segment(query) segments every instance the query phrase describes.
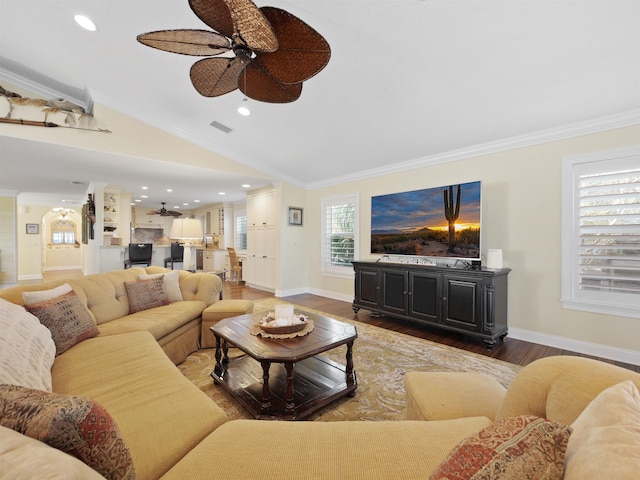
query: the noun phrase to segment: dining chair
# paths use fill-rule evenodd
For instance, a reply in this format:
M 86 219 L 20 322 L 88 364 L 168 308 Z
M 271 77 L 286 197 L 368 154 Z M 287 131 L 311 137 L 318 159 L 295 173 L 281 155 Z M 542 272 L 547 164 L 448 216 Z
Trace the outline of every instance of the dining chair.
M 124 263 L 124 267 L 125 269 L 129 268 L 133 265 L 140 265 L 145 264 L 150 267 L 152 258 L 152 243 L 137 244 L 139 243 L 129 243 L 129 257 Z
M 183 263 L 184 259 L 184 246 L 179 244 L 178 242 L 171 243 L 170 257 L 166 257 L 164 260 L 164 264 L 165 268 L 169 268 L 168 265 L 170 262 L 172 271 L 174 268 L 174 263 Z
M 233 247 L 227 247 L 228 252 L 229 256 L 231 275 L 231 280 L 237 283 L 242 283 L 242 266 L 239 261 L 236 251 Z

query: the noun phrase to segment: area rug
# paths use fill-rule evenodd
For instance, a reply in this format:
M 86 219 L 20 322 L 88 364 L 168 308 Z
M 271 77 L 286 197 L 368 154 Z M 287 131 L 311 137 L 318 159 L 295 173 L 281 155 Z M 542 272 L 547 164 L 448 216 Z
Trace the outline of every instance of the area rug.
M 506 387 L 522 367 L 452 347 L 339 317 L 323 314 L 357 326 L 358 335 L 353 348 L 353 358 L 358 384 L 355 396 L 341 398 L 310 416 L 307 420 L 332 421 L 359 420 L 379 421 L 384 420 L 402 420 L 405 416 L 404 374 L 411 371 L 469 371 L 487 374 Z M 183 374 L 209 396 L 226 412 L 230 419 L 252 418 L 248 411 L 220 386 L 214 385 L 210 374 L 215 364 L 215 349 L 203 349 L 189 356 L 179 367 Z M 264 312 L 273 311 L 277 303 L 284 303 L 277 298 L 255 301 L 254 312 Z M 323 355 L 341 364 L 345 363 L 346 345 L 327 352 Z M 295 306 L 295 311 L 303 310 L 324 314 L 318 310 Z M 243 353 L 235 349 L 230 349 L 230 355 Z

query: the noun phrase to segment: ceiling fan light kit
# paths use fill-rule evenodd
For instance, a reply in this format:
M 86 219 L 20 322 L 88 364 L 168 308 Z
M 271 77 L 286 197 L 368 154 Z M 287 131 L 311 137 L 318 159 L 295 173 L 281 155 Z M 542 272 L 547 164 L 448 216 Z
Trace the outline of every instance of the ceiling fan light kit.
M 214 97 L 226 94 L 239 88 L 244 95 L 255 100 L 271 103 L 288 103 L 298 99 L 302 91 L 302 83 L 320 72 L 327 64 L 330 58 L 330 46 L 322 36 L 299 18 L 281 9 L 273 7 L 257 7 L 251 0 L 189 0 L 190 8 L 201 20 L 215 31 L 182 29 L 156 31 L 138 35 L 137 39 L 140 43 L 158 49 L 179 54 L 208 57 L 198 61 L 191 67 L 190 76 L 194 88 L 203 96 Z M 233 57 L 212 57 L 230 51 L 234 53 Z

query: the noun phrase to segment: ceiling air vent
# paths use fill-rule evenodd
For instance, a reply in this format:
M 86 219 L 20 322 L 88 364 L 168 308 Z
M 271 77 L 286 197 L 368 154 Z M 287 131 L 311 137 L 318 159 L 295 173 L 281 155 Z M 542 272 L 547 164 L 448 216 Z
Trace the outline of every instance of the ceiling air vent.
M 210 123 L 211 126 L 225 133 L 229 133 L 233 130 L 227 126 L 220 123 L 216 121 L 214 121 Z

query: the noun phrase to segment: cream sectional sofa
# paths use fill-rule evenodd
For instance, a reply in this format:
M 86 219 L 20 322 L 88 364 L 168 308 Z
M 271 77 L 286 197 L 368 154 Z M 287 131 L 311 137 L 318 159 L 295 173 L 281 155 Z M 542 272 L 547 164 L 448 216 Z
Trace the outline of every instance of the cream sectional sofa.
M 584 358 L 564 356 L 541 359 L 522 369 L 507 390 L 488 376 L 472 373 L 410 373 L 406 374 L 407 420 L 394 422 L 287 422 L 248 420 L 227 421 L 225 414 L 204 394 L 181 375 L 150 332 L 140 331 L 98 336 L 82 341 L 56 357 L 51 370 L 53 392 L 90 397 L 104 406 L 120 428 L 139 479 L 319 479 L 426 479 L 442 472 L 442 465 L 454 464 L 473 438 L 493 427 L 501 431 L 514 419 L 540 417 L 543 427 L 553 422 L 554 433 L 533 442 L 534 452 L 540 451 L 540 441 L 552 449 L 548 461 L 564 462 L 566 479 L 636 479 L 640 462 L 640 374 L 616 366 Z M 0 476 L 10 478 L 101 478 L 78 460 L 0 426 Z M 532 461 L 504 465 L 504 458 L 500 468 L 516 469 L 516 475 L 502 478 L 520 478 L 521 468 L 531 466 Z M 546 464 L 538 462 L 533 467 L 544 470 Z M 568 426 L 573 428 L 567 444 Z
M 157 479 L 210 433 L 227 420 L 226 414 L 202 392 L 182 375 L 175 365 L 201 347 L 202 315 L 220 318 L 242 314 L 252 310 L 253 302 L 242 300 L 219 300 L 222 284 L 219 276 L 203 273 L 175 272 L 159 267 L 127 269 L 70 280 L 0 289 L 0 297 L 18 310 L 0 309 L 0 317 L 29 315 L 24 309 L 16 307 L 24 304 L 23 293 L 49 291 L 67 282 L 90 314 L 99 334 L 79 342 L 54 358 L 51 352 L 50 379 L 35 386 L 60 394 L 86 397 L 101 404 L 117 424 L 128 447 L 138 479 Z M 49 457 L 53 453 L 42 454 L 42 445 L 38 445 L 36 458 L 42 458 L 44 474 L 36 474 L 39 465 L 31 453 L 34 446 L 7 429 L 0 427 L 0 477 L 21 478 L 71 478 L 64 471 L 79 468 L 79 479 L 89 474 L 80 467 Z M 129 314 L 130 305 L 125 282 L 134 282 L 142 276 L 159 274 L 177 275 L 182 300 Z M 29 386 L 29 380 L 20 377 L 24 365 L 18 366 L 0 358 L 0 379 L 11 375 L 12 368 L 18 372 L 11 383 Z M 25 338 L 25 345 L 16 346 L 15 358 L 26 352 L 35 358 L 23 363 L 29 364 L 45 354 L 43 344 L 26 345 L 31 338 Z M 0 350 L 7 350 L 1 337 L 9 338 L 5 329 L 0 336 Z M 8 318 L 0 318 L 0 330 L 7 327 Z M 60 462 L 60 476 L 56 477 L 55 462 Z M 34 474 L 24 475 L 23 467 Z M 26 337 L 36 336 L 27 331 Z

